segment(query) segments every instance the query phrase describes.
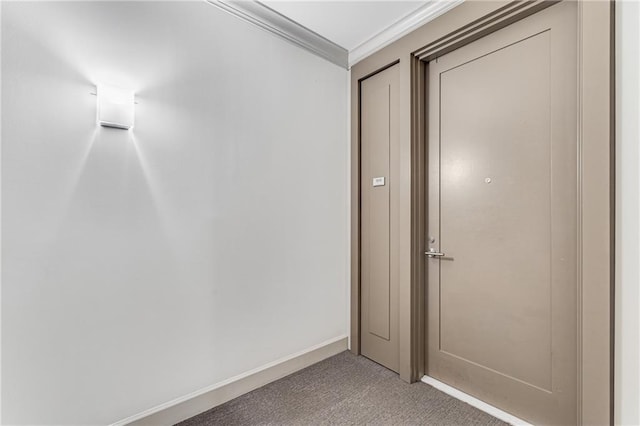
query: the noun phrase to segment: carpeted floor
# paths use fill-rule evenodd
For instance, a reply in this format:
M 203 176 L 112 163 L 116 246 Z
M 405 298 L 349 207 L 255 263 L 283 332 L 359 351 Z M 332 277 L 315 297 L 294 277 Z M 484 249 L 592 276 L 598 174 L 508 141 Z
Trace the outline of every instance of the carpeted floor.
M 179 426 L 238 425 L 340 425 L 345 424 L 398 425 L 507 425 L 501 421 L 423 383 L 407 384 L 391 371 L 363 357 L 357 357 L 348 352 L 344 352 L 237 398 L 183 422 Z

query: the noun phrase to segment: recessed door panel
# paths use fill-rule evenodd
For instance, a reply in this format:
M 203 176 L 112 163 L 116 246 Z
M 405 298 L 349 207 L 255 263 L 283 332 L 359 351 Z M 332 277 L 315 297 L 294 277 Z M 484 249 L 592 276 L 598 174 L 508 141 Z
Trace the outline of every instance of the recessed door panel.
M 361 254 L 361 346 L 362 354 L 397 372 L 399 359 L 398 330 L 397 237 L 398 204 L 397 177 L 398 149 L 398 127 L 397 123 L 398 105 L 398 68 L 397 64 L 361 82 L 361 203 Z
M 429 226 L 429 249 L 446 254 L 442 257 L 428 256 L 428 374 L 533 423 L 571 424 L 576 422 L 577 190 L 576 83 L 575 23 L 577 7 L 571 2 L 562 2 L 429 63 Z
M 441 145 L 440 161 L 441 209 L 441 244 L 456 259 L 441 262 L 441 281 L 448 284 L 441 288 L 440 315 L 441 350 L 544 389 L 550 389 L 550 352 L 551 304 L 550 261 L 551 225 L 549 192 L 551 181 L 550 145 L 549 42 L 547 31 L 440 74 L 441 105 L 441 138 L 447 142 Z

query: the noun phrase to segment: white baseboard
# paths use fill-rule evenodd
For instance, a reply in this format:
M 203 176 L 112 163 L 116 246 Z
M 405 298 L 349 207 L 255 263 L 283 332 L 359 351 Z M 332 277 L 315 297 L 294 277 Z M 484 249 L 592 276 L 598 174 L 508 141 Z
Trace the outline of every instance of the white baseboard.
M 239 375 L 184 396 L 152 408 L 114 423 L 110 426 L 137 425 L 171 425 L 187 419 L 288 375 L 335 355 L 347 349 L 348 336 L 340 336 L 307 349 Z
M 532 426 L 531 424 L 500 409 L 484 402 L 472 396 L 450 386 L 434 378 L 428 376 L 424 376 L 421 381 L 447 394 L 495 417 L 514 426 Z

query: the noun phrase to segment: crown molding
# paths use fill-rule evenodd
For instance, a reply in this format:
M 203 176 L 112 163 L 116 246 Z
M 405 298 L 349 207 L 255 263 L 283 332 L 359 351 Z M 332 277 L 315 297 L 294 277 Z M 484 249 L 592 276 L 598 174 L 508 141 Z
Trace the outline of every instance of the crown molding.
M 457 6 L 461 4 L 465 0 L 431 0 L 429 3 L 406 16 L 353 49 L 349 52 L 348 59 L 349 67 L 395 41 L 414 30 Z
M 258 1 L 216 0 L 205 0 L 210 4 L 243 20 L 257 26 L 290 42 L 343 68 L 348 69 L 348 50 L 336 44 L 292 20 L 263 4 Z

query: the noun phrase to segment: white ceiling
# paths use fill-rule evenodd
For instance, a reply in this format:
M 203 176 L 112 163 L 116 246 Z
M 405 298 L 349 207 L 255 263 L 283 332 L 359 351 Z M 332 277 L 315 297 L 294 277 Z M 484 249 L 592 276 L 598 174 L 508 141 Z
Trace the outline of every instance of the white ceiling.
M 424 5 L 429 1 L 355 1 L 351 0 L 339 1 L 323 1 L 319 0 L 291 1 L 267 0 L 262 3 L 322 36 L 350 51 Z

